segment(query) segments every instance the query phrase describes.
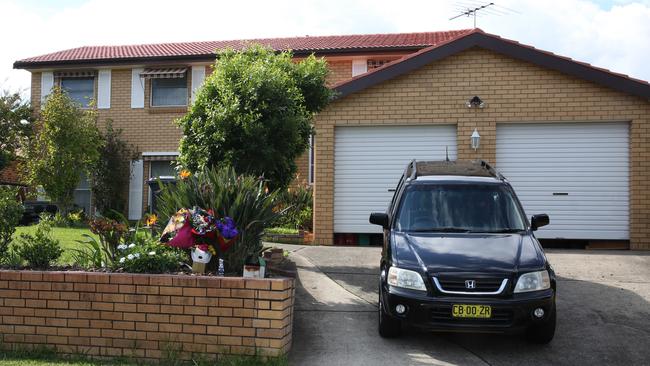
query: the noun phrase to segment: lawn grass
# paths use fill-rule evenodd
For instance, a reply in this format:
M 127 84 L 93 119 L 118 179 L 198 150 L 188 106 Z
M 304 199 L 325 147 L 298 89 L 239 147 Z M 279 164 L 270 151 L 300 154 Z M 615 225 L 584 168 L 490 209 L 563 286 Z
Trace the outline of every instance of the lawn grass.
M 272 234 L 291 235 L 295 235 L 299 234 L 299 230 L 294 228 L 276 227 L 273 227 L 265 229 L 265 233 L 268 234 Z
M 135 359 L 125 358 L 120 358 L 101 360 L 95 360 L 82 356 L 63 357 L 46 348 L 38 349 L 30 350 L 16 350 L 12 351 L 4 350 L 0 350 L 0 365 L 5 366 L 89 366 L 138 365 L 177 366 L 183 365 L 202 366 L 287 366 L 288 364 L 286 357 L 271 358 L 265 359 L 261 357 L 241 356 L 225 356 L 216 361 L 203 360 L 199 358 L 189 361 L 183 361 L 174 357 L 166 358 L 154 363 L 139 361 Z
M 61 247 L 64 250 L 63 253 L 57 262 L 60 265 L 66 265 L 73 264 L 74 262 L 71 249 L 84 247 L 76 241 L 85 239 L 82 234 L 87 234 L 96 238 L 96 235 L 92 234 L 88 228 L 60 228 L 56 227 L 52 229 L 52 236 L 56 239 L 60 241 Z M 36 230 L 36 225 L 24 226 L 17 227 L 14 236 L 14 245 L 19 245 L 19 238 L 21 233 L 34 234 Z

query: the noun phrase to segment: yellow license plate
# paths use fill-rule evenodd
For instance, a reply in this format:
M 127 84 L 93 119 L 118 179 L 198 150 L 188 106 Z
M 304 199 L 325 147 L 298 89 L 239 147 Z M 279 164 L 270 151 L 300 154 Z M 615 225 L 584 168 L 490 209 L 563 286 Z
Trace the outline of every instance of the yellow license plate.
M 491 306 L 481 305 L 453 304 L 452 309 L 452 316 L 460 318 L 491 318 Z

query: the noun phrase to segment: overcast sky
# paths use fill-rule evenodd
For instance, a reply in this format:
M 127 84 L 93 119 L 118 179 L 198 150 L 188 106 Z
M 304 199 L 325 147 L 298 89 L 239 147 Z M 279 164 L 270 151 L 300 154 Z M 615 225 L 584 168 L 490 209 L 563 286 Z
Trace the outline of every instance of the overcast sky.
M 241 0 L 225 1 L 179 0 L 64 0 L 52 1 L 30 0 L 0 0 L 0 21 L 3 31 L 0 58 L 0 89 L 23 90 L 27 94 L 29 86 L 29 72 L 21 70 L 12 70 L 14 60 L 86 45 L 108 45 L 315 35 L 327 35 L 431 31 L 472 28 L 472 19 L 466 17 L 449 21 L 461 8 L 491 2 L 472 0 L 325 0 L 321 1 L 299 0 L 294 1 L 268 0 L 259 1 Z M 623 0 L 494 0 L 497 5 L 477 19 L 477 26 L 488 32 L 641 79 L 650 81 L 650 0 L 627 1 Z

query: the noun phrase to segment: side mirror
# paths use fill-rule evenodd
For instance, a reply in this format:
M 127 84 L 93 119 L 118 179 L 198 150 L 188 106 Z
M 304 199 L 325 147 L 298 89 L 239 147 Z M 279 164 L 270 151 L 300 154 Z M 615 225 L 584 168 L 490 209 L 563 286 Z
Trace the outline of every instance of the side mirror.
M 549 216 L 546 214 L 540 214 L 536 215 L 533 215 L 531 219 L 531 229 L 534 231 L 541 227 L 548 225 L 550 222 Z
M 369 218 L 369 222 L 372 224 L 379 225 L 386 229 L 389 227 L 389 219 L 387 214 L 385 213 L 371 213 Z

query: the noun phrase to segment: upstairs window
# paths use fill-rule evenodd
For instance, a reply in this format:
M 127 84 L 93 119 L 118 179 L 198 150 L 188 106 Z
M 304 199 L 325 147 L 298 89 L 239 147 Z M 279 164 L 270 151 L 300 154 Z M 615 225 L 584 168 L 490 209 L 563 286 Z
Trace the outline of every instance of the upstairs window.
M 156 107 L 161 106 L 186 106 L 188 97 L 187 78 L 183 77 L 184 78 L 162 79 L 152 79 L 152 84 L 151 82 L 152 90 L 151 105 Z
M 81 107 L 85 108 L 89 107 L 90 103 L 94 97 L 94 77 L 60 77 L 60 83 L 61 89 L 65 91 L 73 101 L 77 102 Z
M 175 68 L 147 68 L 139 75 L 146 79 L 150 80 L 151 90 L 151 100 L 150 105 L 153 107 L 174 107 L 187 106 L 188 103 L 187 68 L 183 67 Z
M 378 68 L 392 61 L 393 60 L 379 59 L 370 59 L 368 60 L 367 61 L 367 70 L 371 70 L 377 68 Z

